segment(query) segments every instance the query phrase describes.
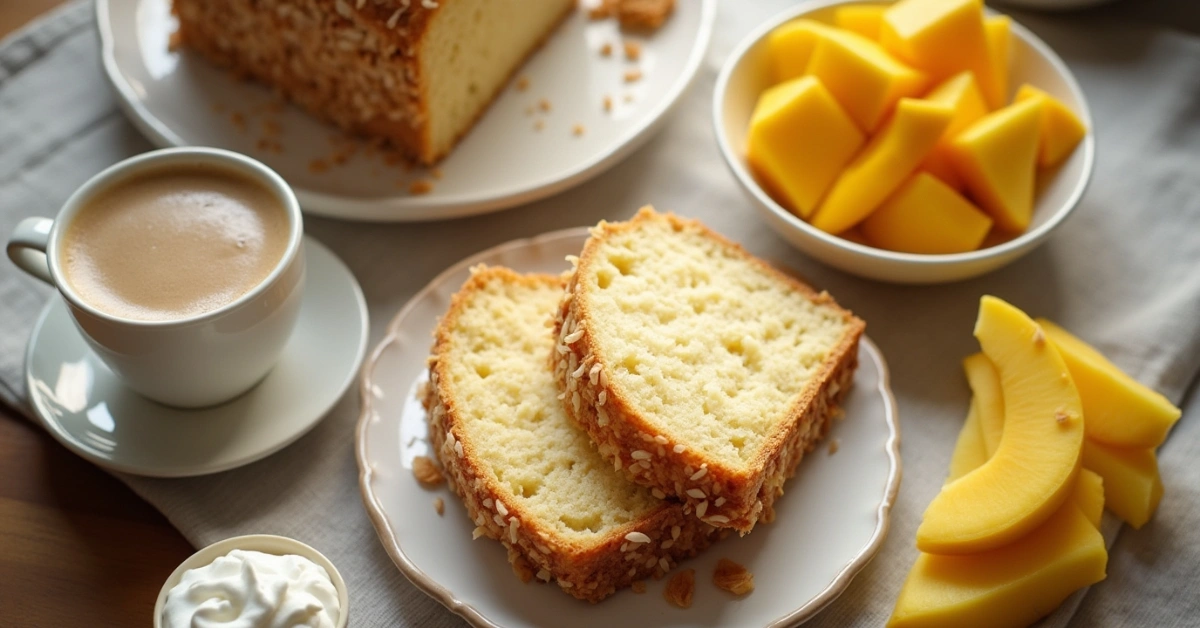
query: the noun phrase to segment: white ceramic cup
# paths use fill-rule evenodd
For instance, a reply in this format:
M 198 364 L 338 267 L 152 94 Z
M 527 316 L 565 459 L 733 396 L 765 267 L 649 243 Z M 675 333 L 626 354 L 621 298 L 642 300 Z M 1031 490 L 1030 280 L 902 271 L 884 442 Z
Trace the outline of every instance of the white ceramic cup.
M 92 350 L 127 386 L 149 398 L 176 407 L 204 407 L 224 402 L 252 388 L 273 368 L 296 324 L 301 303 L 305 274 L 302 213 L 292 190 L 278 174 L 259 162 L 238 153 L 212 148 L 174 148 L 143 153 L 114 165 L 91 178 L 67 200 L 56 219 L 34 217 L 19 222 L 5 249 L 14 263 L 24 271 L 56 287 L 65 300 L 75 324 Z M 220 308 L 193 316 L 169 321 L 149 321 L 124 318 L 100 310 L 83 300 L 66 279 L 59 255 L 65 229 L 96 194 L 137 174 L 166 167 L 190 165 L 217 166 L 248 177 L 275 194 L 287 214 L 288 241 L 284 255 L 263 281 L 236 300 Z

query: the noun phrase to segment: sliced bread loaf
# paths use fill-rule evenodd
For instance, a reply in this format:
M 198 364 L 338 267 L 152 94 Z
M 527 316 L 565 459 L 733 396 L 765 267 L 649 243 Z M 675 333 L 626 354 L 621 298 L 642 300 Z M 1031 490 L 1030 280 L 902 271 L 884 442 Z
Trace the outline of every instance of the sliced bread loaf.
M 773 504 L 802 457 L 825 433 L 857 365 L 857 345 L 865 324 L 829 297 L 778 271 L 697 222 L 657 213 L 647 206 L 628 223 L 601 223 L 594 228 L 570 277 L 556 317 L 555 375 L 569 414 L 598 445 L 600 453 L 635 482 L 655 488 L 655 495 L 675 495 L 686 501 L 688 511 L 709 524 L 749 532 L 759 519 L 773 519 Z
M 563 291 L 562 278 L 546 275 L 519 275 L 507 269 L 478 267 L 456 296 L 436 331 L 426 395 L 431 439 L 451 487 L 462 499 L 476 527 L 474 537 L 485 536 L 502 541 L 519 576 L 555 582 L 569 594 L 595 603 L 637 579 L 663 574 L 719 537 L 721 532 L 684 514 L 681 502 L 653 498 L 651 490 L 630 482 L 600 457 L 586 435 L 566 417 L 547 359 L 555 343 L 547 324 Z

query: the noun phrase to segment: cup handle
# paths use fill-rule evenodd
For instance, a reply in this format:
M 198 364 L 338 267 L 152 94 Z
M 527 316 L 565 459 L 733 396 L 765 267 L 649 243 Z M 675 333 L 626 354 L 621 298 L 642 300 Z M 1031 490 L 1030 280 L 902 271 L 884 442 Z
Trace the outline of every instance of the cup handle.
M 27 273 L 49 284 L 55 285 L 49 270 L 46 255 L 51 230 L 54 224 L 52 219 L 37 217 L 22 219 L 7 242 L 6 253 L 14 264 Z

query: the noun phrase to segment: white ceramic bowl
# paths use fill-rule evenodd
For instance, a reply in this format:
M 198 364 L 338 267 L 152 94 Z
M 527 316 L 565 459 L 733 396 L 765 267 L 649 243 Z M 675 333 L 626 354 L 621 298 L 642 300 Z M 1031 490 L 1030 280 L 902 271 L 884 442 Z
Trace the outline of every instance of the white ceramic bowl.
M 315 549 L 297 540 L 281 536 L 260 534 L 235 537 L 223 540 L 199 550 L 179 565 L 166 580 L 158 596 L 154 611 L 153 628 L 162 628 L 162 616 L 167 596 L 170 590 L 179 583 L 185 571 L 211 564 L 217 558 L 223 556 L 236 549 L 257 551 L 275 555 L 297 555 L 309 559 L 326 570 L 337 592 L 340 610 L 336 628 L 347 628 L 349 616 L 349 601 L 347 587 L 341 575 L 331 561 Z
M 1039 172 L 1032 223 L 1026 232 L 1015 238 L 968 253 L 937 255 L 898 253 L 856 243 L 819 230 L 786 210 L 763 190 L 748 168 L 745 153 L 747 127 L 758 95 L 772 84 L 766 38 L 773 29 L 791 20 L 804 17 L 832 23 L 833 9 L 846 4 L 878 4 L 839 0 L 818 0 L 798 5 L 770 19 L 741 42 L 727 60 L 716 82 L 713 109 L 715 129 L 719 147 L 734 176 L 754 201 L 755 208 L 774 229 L 798 249 L 825 264 L 862 277 L 897 283 L 927 284 L 955 281 L 986 273 L 1015 260 L 1043 242 L 1073 211 L 1085 190 L 1093 170 L 1095 147 L 1092 119 L 1081 89 L 1062 60 L 1040 39 L 1013 21 L 1010 66 L 1010 95 L 1024 82 L 1046 91 L 1072 109 L 1088 127 L 1088 134 L 1066 161 L 1048 174 Z

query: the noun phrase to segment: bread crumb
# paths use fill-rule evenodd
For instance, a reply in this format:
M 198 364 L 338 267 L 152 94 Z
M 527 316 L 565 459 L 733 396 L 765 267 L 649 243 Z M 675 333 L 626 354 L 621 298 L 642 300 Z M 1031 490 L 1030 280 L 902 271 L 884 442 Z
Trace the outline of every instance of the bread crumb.
M 580 137 L 584 135 L 586 131 L 585 127 L 581 124 L 577 124 L 573 126 L 572 130 L 573 136 Z
M 688 568 L 681 571 L 672 576 L 664 589 L 663 596 L 670 603 L 680 608 L 689 608 L 692 604 L 695 585 L 695 569 Z
M 538 104 L 538 108 L 543 112 L 551 112 L 552 108 L 550 101 L 544 98 L 539 100 Z
M 629 41 L 625 41 L 623 44 L 624 54 L 627 59 L 631 61 L 637 61 L 641 55 L 641 46 L 637 42 Z
M 422 195 L 427 194 L 433 191 L 433 184 L 426 180 L 418 180 L 413 182 L 409 185 L 408 190 L 411 195 Z
M 424 456 L 416 456 L 413 460 L 413 474 L 416 479 L 423 484 L 431 486 L 439 484 L 444 481 L 443 475 L 431 458 Z
M 601 47 L 599 51 L 602 57 L 610 57 L 613 51 L 613 47 L 611 43 L 605 42 Z
M 625 72 L 624 77 L 624 81 L 628 83 L 635 82 L 639 80 L 643 77 L 643 73 L 639 70 L 630 70 Z
M 611 112 L 613 108 L 613 101 L 611 96 L 605 95 L 603 102 L 603 107 L 606 112 Z
M 313 173 L 323 173 L 329 170 L 329 164 L 321 159 L 313 159 L 308 166 L 308 170 Z
M 839 449 L 840 445 L 839 440 L 835 438 L 830 440 L 828 447 L 828 452 L 830 456 L 837 453 Z
M 535 571 L 526 558 L 519 554 L 514 554 L 511 559 L 511 566 L 514 573 L 523 583 L 527 583 L 531 581 L 535 575 Z
M 647 586 L 645 582 L 646 581 L 638 580 L 631 583 L 631 588 L 634 593 L 639 594 L 644 594 L 647 590 Z
M 436 167 L 429 170 L 432 177 L 437 180 L 441 180 L 444 175 L 443 171 Z
M 540 120 L 535 121 L 534 126 L 534 130 L 536 131 L 540 131 L 545 128 L 544 127 L 545 125 L 544 120 Z
M 523 92 L 527 90 L 530 85 L 530 81 L 528 77 L 523 76 L 517 79 L 516 86 L 517 91 Z
M 753 591 L 754 587 L 753 574 L 740 564 L 721 557 L 713 574 L 713 582 L 716 587 L 737 595 L 744 595 Z
M 675 4 L 675 0 L 620 0 L 617 10 L 617 16 L 623 28 L 634 29 L 654 30 L 660 28 L 672 12 Z
M 182 34 L 178 29 L 169 35 L 168 46 L 168 51 L 175 52 L 183 47 L 183 38 Z
M 436 497 L 433 502 L 436 513 L 440 516 L 444 515 L 445 505 L 444 500 L 440 497 Z

